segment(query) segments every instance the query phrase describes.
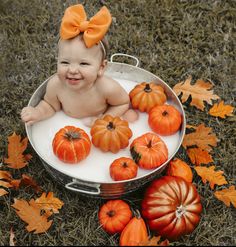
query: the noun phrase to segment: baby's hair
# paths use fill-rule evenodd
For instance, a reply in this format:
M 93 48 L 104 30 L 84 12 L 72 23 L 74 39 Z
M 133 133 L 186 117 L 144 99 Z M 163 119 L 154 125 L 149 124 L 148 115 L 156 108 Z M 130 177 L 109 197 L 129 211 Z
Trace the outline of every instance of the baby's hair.
M 109 49 L 109 46 L 108 39 L 105 35 L 102 40 L 99 42 L 101 42 L 101 46 L 104 46 L 102 47 L 103 53 L 103 60 L 106 59 Z

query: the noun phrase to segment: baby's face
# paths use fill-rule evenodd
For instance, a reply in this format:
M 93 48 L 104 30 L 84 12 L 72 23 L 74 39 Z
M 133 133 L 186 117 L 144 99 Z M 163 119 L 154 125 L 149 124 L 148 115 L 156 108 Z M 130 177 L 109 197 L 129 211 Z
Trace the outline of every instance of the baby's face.
M 105 63 L 102 58 L 103 56 L 100 44 L 94 46 L 90 48 L 86 47 L 81 37 L 80 36 L 70 40 L 60 40 L 59 44 L 59 48 L 57 69 L 57 73 L 61 81 L 67 86 L 72 89 L 81 91 L 86 90 L 93 86 L 97 78 L 102 75 L 104 71 Z

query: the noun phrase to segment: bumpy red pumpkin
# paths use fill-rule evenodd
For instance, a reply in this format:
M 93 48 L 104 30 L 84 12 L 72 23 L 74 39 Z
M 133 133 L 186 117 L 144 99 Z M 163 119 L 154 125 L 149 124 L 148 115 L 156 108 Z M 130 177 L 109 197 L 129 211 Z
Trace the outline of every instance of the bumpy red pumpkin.
M 90 131 L 90 133 L 92 137 L 92 141 L 93 145 L 99 148 L 103 151 L 106 152 L 110 151 L 114 153 L 116 153 L 121 149 L 126 148 L 129 144 L 129 140 L 132 136 L 132 132 L 126 120 L 123 120 L 119 117 L 113 117 L 109 115 L 105 115 L 102 119 L 97 119 L 93 125 Z
M 65 126 L 65 127 L 59 130 L 55 135 L 52 143 L 53 149 L 54 154 L 62 161 L 66 163 L 70 163 L 72 164 L 77 163 L 80 161 L 84 159 L 89 155 L 91 147 L 91 142 L 89 137 L 86 132 L 82 129 L 72 126 Z
M 171 135 L 175 133 L 179 130 L 180 127 L 182 122 L 182 118 L 180 112 L 172 105 L 164 105 L 160 106 L 156 106 L 154 108 L 153 107 L 149 113 L 148 120 L 149 125 L 152 129 L 152 130 L 158 134 L 166 136 Z
M 145 222 L 141 216 L 139 215 L 135 216 L 134 216 L 125 227 L 122 232 L 120 238 L 119 245 L 122 246 L 138 246 L 143 244 L 141 243 L 145 243 L 148 239 L 148 235 L 147 228 Z
M 168 158 L 168 149 L 166 145 L 162 139 L 158 136 L 156 134 L 149 132 L 151 133 L 145 133 L 145 134 L 134 139 L 130 146 L 130 151 L 132 156 L 134 160 L 141 168 L 148 169 L 152 169 L 158 167 L 164 163 Z
M 129 205 L 124 201 L 120 199 L 115 199 L 117 200 L 110 200 L 103 204 L 99 211 L 98 215 L 99 221 L 102 227 L 106 232 L 110 234 L 121 233 L 122 231 L 125 227 L 132 217 L 132 212 Z
M 141 204 L 142 210 L 142 215 L 146 221 L 151 230 L 164 237 L 170 240 L 175 240 L 182 236 L 186 234 L 190 234 L 194 230 L 198 224 L 200 220 L 200 215 L 202 211 L 202 205 L 200 201 L 200 197 L 194 185 L 184 180 L 183 178 L 179 177 L 164 176 L 160 178 L 153 181 L 146 190 L 144 197 Z
M 113 161 L 111 165 L 110 166 L 110 176 L 116 181 L 124 180 L 133 178 L 137 176 L 138 167 L 137 164 L 130 158 L 122 157 Z
M 152 82 L 148 83 L 147 82 L 143 82 L 139 84 L 138 84 L 131 90 L 129 94 L 131 102 L 133 108 L 136 109 L 140 110 L 142 112 L 149 112 L 151 108 L 152 108 L 157 105 L 162 105 L 166 102 L 167 98 L 164 92 L 164 91 L 163 87 Z

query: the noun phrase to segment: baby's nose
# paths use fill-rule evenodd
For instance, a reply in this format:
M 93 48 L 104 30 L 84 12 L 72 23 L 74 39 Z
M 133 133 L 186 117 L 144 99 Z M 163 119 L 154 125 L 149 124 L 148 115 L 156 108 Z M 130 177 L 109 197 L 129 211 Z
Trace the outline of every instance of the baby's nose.
M 79 71 L 78 66 L 74 65 L 70 65 L 69 68 L 69 72 L 72 73 L 78 73 Z

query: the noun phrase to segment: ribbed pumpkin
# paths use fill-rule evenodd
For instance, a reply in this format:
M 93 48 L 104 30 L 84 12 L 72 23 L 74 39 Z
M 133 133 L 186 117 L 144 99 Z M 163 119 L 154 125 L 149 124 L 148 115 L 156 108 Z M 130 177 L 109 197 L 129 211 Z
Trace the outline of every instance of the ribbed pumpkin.
M 93 125 L 90 131 L 91 136 L 93 145 L 105 152 L 111 151 L 112 153 L 116 153 L 121 149 L 126 148 L 129 144 L 129 140 L 132 136 L 132 132 L 126 120 L 123 120 L 119 117 L 114 117 L 110 115 L 106 115 L 101 119 L 97 119 Z
M 64 126 L 66 127 L 60 129 L 55 135 L 52 143 L 53 149 L 54 154 L 62 161 L 66 163 L 70 163 L 72 164 L 77 163 L 82 160 L 86 158 L 89 155 L 91 147 L 91 142 L 89 137 L 86 132 L 82 129 L 72 126 Z
M 136 163 L 142 168 L 147 169 L 152 169 L 158 167 L 164 163 L 168 158 L 168 149 L 166 145 L 162 139 L 157 135 L 153 133 L 149 132 L 151 133 L 146 133 L 134 139 L 130 146 L 130 148 L 131 154 Z
M 116 159 L 111 163 L 110 168 L 110 176 L 116 181 L 124 180 L 133 178 L 137 176 L 138 167 L 136 163 L 130 158 L 125 157 L 121 157 L 117 159 Z
M 148 239 L 148 233 L 146 225 L 143 218 L 142 218 L 139 213 L 138 215 L 134 216 L 125 227 L 121 233 L 119 244 L 121 246 L 138 246 L 143 244 L 141 243 L 145 243 Z
M 164 176 L 154 180 L 147 188 L 144 195 L 143 199 L 141 203 L 142 211 L 142 216 L 146 221 L 149 228 L 157 234 L 161 236 L 170 240 L 175 240 L 186 234 L 190 234 L 195 228 L 198 224 L 200 220 L 200 215 L 202 211 L 202 206 L 199 195 L 196 188 L 193 184 L 186 181 L 180 177 Z
M 122 231 L 125 227 L 132 217 L 132 212 L 129 205 L 123 200 L 119 199 L 114 199 L 116 200 L 110 200 L 103 204 L 100 209 L 98 215 L 99 221 L 102 227 L 106 232 L 110 234 L 121 233 Z
M 180 112 L 172 105 L 164 105 L 160 106 L 156 106 L 154 108 L 153 107 L 149 113 L 148 120 L 149 125 L 152 129 L 152 130 L 158 134 L 166 136 L 171 135 L 175 133 L 179 130 L 180 127 L 182 122 L 182 118 Z
M 142 112 L 149 112 L 154 106 L 158 105 L 162 105 L 166 102 L 167 98 L 165 93 L 163 87 L 152 82 L 148 83 L 147 82 L 143 82 L 141 83 L 136 85 L 129 93 L 130 98 L 131 102 L 133 108 L 136 109 L 140 110 Z

